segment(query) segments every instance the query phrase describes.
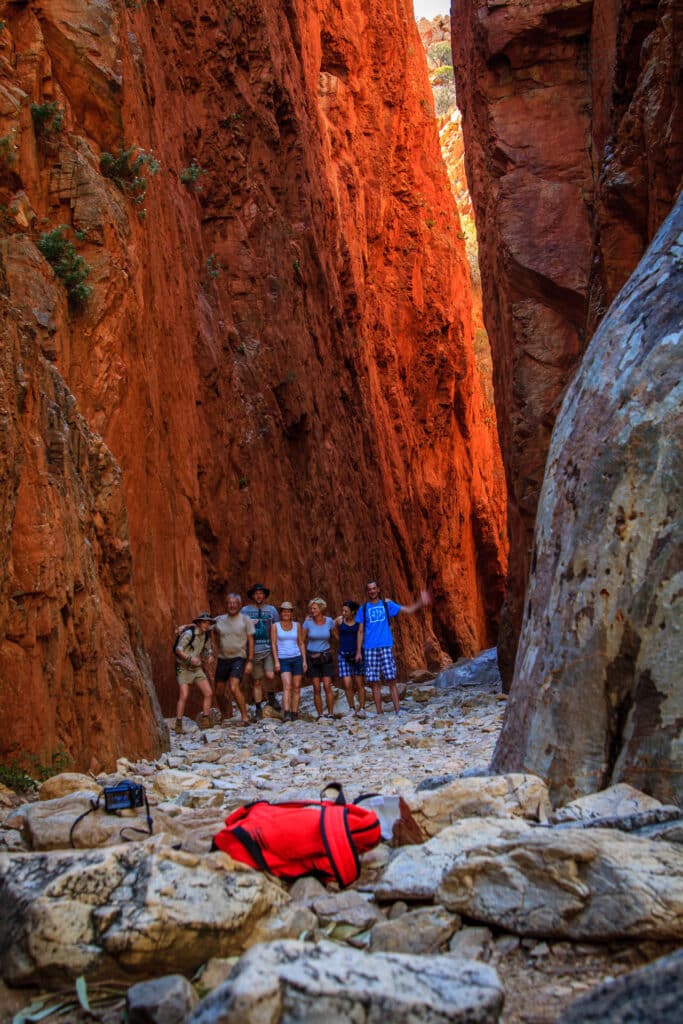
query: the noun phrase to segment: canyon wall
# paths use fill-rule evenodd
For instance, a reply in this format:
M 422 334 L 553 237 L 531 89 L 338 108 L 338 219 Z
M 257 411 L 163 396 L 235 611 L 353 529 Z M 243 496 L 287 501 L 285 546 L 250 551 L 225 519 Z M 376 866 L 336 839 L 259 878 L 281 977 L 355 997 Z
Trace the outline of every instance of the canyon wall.
M 142 641 L 131 570 L 132 564 L 120 469 L 103 442 L 88 427 L 53 363 L 53 335 L 40 324 L 40 315 L 26 318 L 1 295 L 0 400 L 0 504 L 3 527 L 0 543 L 0 710 L 3 725 L 0 746 L 3 763 L 22 762 L 34 773 L 74 765 L 98 771 L 128 753 L 156 758 L 168 744 L 168 734 L 152 683 L 149 661 Z M 30 255 L 22 237 L 16 234 L 0 243 L 3 264 Z
M 421 664 L 426 643 L 434 659 L 472 653 L 494 641 L 505 573 L 505 484 L 473 359 L 467 265 L 438 142 L 424 60 L 409 0 L 387 5 L 353 0 L 207 0 L 139 3 L 42 0 L 0 5 L 0 104 L 2 233 L 3 291 L 13 309 L 49 334 L 52 348 L 47 357 L 72 393 L 90 429 L 99 433 L 121 469 L 140 624 L 165 712 L 174 706 L 171 629 L 206 605 L 223 611 L 226 593 L 263 577 L 278 598 L 299 603 L 322 591 L 334 609 L 343 597 L 360 595 L 366 578 L 380 576 L 386 594 L 406 602 L 424 583 L 432 587 L 435 602 L 428 616 L 404 620 L 400 633 L 404 667 Z M 90 268 L 87 299 L 66 302 L 64 284 L 36 249 L 41 236 L 58 226 Z M 103 639 L 99 650 L 108 672 L 116 674 L 119 662 Z M 6 502 L 3 529 L 17 529 Z M 71 551 L 60 558 L 70 572 Z
M 453 49 L 458 100 L 463 116 L 468 177 L 474 202 L 479 240 L 486 325 L 492 344 L 497 413 L 509 495 L 508 519 L 511 557 L 499 645 L 500 668 L 508 685 L 512 675 L 531 562 L 535 519 L 552 428 L 564 393 L 604 312 L 637 264 L 674 201 L 683 173 L 683 108 L 680 55 L 683 50 L 683 12 L 675 0 L 529 0 L 460 0 L 452 9 Z
M 528 770 L 548 780 L 553 798 L 561 802 L 624 781 L 667 802 L 683 802 L 683 601 L 683 454 L 680 443 L 683 430 L 683 200 L 681 196 L 639 266 L 606 315 L 592 341 L 565 398 L 553 432 L 539 510 L 525 614 L 513 684 L 493 764 L 501 770 Z

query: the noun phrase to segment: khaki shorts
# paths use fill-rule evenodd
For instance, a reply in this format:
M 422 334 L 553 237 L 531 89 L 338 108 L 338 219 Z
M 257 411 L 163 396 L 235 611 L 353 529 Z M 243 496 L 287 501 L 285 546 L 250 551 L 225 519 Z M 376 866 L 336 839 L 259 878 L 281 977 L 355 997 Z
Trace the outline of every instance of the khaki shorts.
M 263 678 L 265 674 L 274 672 L 274 663 L 272 651 L 269 651 L 262 655 L 256 655 L 253 660 L 252 671 L 251 675 L 253 680 L 257 681 Z
M 191 685 L 203 681 L 207 681 L 207 677 L 202 667 L 196 667 L 185 668 L 183 667 L 176 670 L 176 676 L 178 685 Z

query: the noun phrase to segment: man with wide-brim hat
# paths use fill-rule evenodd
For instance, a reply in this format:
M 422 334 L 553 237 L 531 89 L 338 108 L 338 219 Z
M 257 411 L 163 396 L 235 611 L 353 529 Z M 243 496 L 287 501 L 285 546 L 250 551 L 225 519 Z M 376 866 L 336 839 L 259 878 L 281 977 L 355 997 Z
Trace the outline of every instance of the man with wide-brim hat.
M 203 611 L 193 619 L 192 624 L 183 628 L 177 638 L 174 647 L 176 666 L 176 678 L 179 688 L 175 729 L 176 733 L 183 733 L 183 725 L 182 721 L 190 685 L 197 685 L 203 697 L 202 713 L 197 721 L 201 729 L 209 728 L 212 690 L 203 665 L 210 660 L 212 655 L 210 632 L 215 622 L 214 617 L 207 611 Z
M 268 703 L 279 711 L 279 705 L 275 697 L 275 684 L 274 662 L 271 641 L 271 626 L 280 620 L 279 613 L 273 605 L 265 603 L 271 591 L 264 583 L 256 582 L 247 590 L 247 594 L 252 603 L 242 607 L 241 612 L 253 620 L 255 629 L 254 638 L 254 659 L 251 673 L 252 677 L 256 720 L 262 718 L 263 692 L 265 688 Z

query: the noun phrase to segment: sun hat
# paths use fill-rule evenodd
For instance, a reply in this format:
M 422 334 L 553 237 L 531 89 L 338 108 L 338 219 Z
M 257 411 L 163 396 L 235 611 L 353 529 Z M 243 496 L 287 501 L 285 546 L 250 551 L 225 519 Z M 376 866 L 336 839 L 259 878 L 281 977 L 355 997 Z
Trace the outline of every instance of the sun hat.
M 251 599 L 253 598 L 254 594 L 257 590 L 262 590 L 267 598 L 270 594 L 270 590 L 262 583 L 254 583 L 247 591 L 247 596 Z
M 202 611 L 199 615 L 195 617 L 192 621 L 197 624 L 204 621 L 207 621 L 213 624 L 217 620 L 207 611 Z
M 279 609 L 280 611 L 285 610 L 294 610 L 294 607 L 292 603 L 285 601 L 286 602 L 282 602 Z
M 308 602 L 309 609 L 313 604 L 318 604 L 322 611 L 327 607 L 327 603 L 323 598 L 319 597 L 315 597 Z

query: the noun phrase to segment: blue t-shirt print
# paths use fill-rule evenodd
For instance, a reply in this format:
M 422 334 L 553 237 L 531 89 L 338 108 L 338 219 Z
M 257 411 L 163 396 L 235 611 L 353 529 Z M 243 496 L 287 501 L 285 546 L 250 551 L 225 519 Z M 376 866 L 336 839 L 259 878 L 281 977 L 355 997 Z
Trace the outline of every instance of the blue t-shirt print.
M 356 622 L 364 624 L 364 632 L 363 647 L 369 649 L 394 647 L 394 641 L 385 611 L 385 604 L 390 618 L 395 617 L 400 611 L 401 606 L 390 600 L 384 601 L 380 600 L 375 604 L 369 602 L 360 607 L 356 615 Z

